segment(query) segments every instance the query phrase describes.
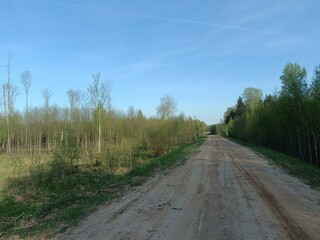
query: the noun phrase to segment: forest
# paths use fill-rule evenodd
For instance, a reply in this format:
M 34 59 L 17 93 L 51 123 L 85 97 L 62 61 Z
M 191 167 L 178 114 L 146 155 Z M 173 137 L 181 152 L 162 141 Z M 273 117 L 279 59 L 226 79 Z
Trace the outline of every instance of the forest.
M 260 89 L 250 87 L 245 89 L 242 95 L 238 99 L 234 107 L 229 107 L 224 114 L 222 122 L 218 127 L 218 131 L 222 134 L 238 139 L 262 145 L 293 156 L 320 167 L 320 162 L 319 158 L 320 154 L 320 65 L 315 67 L 310 81 L 307 77 L 307 70 L 296 63 L 288 63 L 285 67 L 280 77 L 281 83 L 281 90 L 271 95 L 264 96 Z
M 21 82 L 24 88 L 25 102 L 25 112 L 20 112 L 15 109 L 15 102 L 18 90 L 11 80 L 11 57 L 10 55 L 6 66 L 8 79 L 1 84 L 1 102 L 2 110 L 0 116 L 0 151 L 9 155 L 15 153 L 26 153 L 31 155 L 51 152 L 61 141 L 73 141 L 80 154 L 100 154 L 108 152 L 108 154 L 128 154 L 123 159 L 132 158 L 136 155 L 148 153 L 153 156 L 159 156 L 168 151 L 173 147 L 196 138 L 204 132 L 205 124 L 198 120 L 187 117 L 182 113 L 176 117 L 177 105 L 173 97 L 168 95 L 163 97 L 157 109 L 158 116 L 148 118 L 144 116 L 141 110 L 136 110 L 131 105 L 126 112 L 120 111 L 112 106 L 112 83 L 103 81 L 100 72 L 92 73 L 92 83 L 87 87 L 87 91 L 83 92 L 78 89 L 70 89 L 66 92 L 70 107 L 60 107 L 55 104 L 51 104 L 50 99 L 53 93 L 50 89 L 45 89 L 41 92 L 43 97 L 43 105 L 29 108 L 29 93 L 32 82 L 32 73 L 28 71 L 21 72 Z

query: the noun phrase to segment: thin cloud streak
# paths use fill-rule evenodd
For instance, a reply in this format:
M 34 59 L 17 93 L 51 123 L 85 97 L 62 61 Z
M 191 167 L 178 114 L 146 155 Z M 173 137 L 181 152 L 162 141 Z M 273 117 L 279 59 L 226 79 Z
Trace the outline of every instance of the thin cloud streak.
M 167 66 L 167 64 L 162 62 L 162 60 L 172 56 L 183 54 L 195 51 L 198 47 L 193 47 L 191 48 L 186 48 L 177 50 L 169 51 L 147 58 L 122 66 L 109 72 L 109 73 L 114 74 L 121 72 L 121 73 L 125 72 L 127 74 L 121 74 L 124 76 L 120 79 L 122 80 L 127 79 L 141 73 L 151 70 L 155 68 L 162 68 Z
M 232 25 L 228 25 L 220 24 L 204 21 L 187 19 L 179 18 L 175 18 L 159 16 L 145 14 L 129 12 L 113 10 L 111 11 L 116 12 L 125 15 L 135 17 L 153 19 L 155 20 L 168 21 L 197 24 L 205 25 L 214 27 L 226 29 L 231 29 L 243 31 L 247 31 L 251 32 L 267 34 L 274 33 L 281 33 L 283 32 L 272 30 L 264 30 L 252 28 L 243 27 Z

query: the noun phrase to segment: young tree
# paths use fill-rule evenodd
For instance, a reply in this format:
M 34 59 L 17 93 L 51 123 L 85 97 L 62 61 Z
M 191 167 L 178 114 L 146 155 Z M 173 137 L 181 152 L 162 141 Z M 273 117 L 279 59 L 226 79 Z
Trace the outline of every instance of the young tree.
M 67 92 L 70 107 L 69 111 L 70 110 L 69 120 L 71 123 L 74 122 L 75 118 L 75 112 L 76 110 L 79 106 L 81 101 L 82 95 L 81 91 L 79 89 L 75 90 L 69 89 Z
M 109 140 L 111 141 L 113 137 L 112 136 L 113 123 L 114 117 L 112 115 L 112 103 L 111 105 L 112 99 L 111 95 L 112 87 L 112 82 L 109 81 L 105 83 L 106 85 L 105 90 L 107 91 L 107 95 L 106 93 L 107 97 L 108 95 L 106 103 L 107 105 L 107 110 L 109 122 Z
M 44 107 L 47 112 L 49 109 L 49 103 L 51 96 L 52 98 L 53 93 L 52 91 L 46 88 L 44 90 L 43 88 L 42 95 L 44 99 Z
M 45 133 L 46 139 L 45 137 L 45 142 L 47 149 L 48 151 L 50 147 L 50 125 L 51 119 L 49 113 L 50 107 L 49 109 L 50 98 L 52 97 L 53 93 L 52 91 L 46 88 L 42 91 L 42 93 L 44 100 L 44 123 Z
M 3 106 L 4 114 L 6 119 L 7 135 L 7 154 L 11 154 L 11 139 L 10 124 L 10 120 L 12 115 L 14 111 L 14 106 L 16 97 L 18 93 L 17 87 L 13 86 L 11 82 L 11 64 L 12 58 L 11 54 L 9 54 L 6 67 L 7 69 L 7 82 L 2 84 L 2 88 Z
M 169 95 L 166 95 L 160 99 L 160 104 L 157 108 L 157 113 L 160 117 L 162 119 L 167 119 L 173 116 L 177 110 L 177 104 L 173 97 Z
M 251 114 L 258 108 L 260 103 L 262 103 L 262 97 L 263 95 L 261 90 L 256 88 L 250 87 L 244 90 L 243 96 L 244 102 L 247 106 L 247 108 L 249 112 L 249 114 Z
M 26 130 L 25 137 L 25 147 L 29 146 L 28 145 L 28 133 L 29 117 L 28 100 L 29 95 L 29 91 L 31 84 L 32 75 L 30 71 L 24 71 L 21 75 L 21 81 L 24 87 L 26 96 L 26 101 L 25 118 L 25 126 Z
M 88 87 L 88 95 L 87 95 L 89 103 L 91 104 L 93 108 L 98 110 L 98 153 L 100 153 L 101 149 L 101 113 L 106 103 L 110 104 L 110 109 L 111 107 L 111 87 L 110 83 L 102 83 L 101 80 L 101 74 L 102 73 L 98 72 L 92 74 L 93 83 Z

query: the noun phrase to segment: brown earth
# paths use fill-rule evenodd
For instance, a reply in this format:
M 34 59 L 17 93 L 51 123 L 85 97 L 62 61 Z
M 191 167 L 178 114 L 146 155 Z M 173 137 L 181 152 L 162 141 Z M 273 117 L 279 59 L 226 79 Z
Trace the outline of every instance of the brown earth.
M 320 192 L 309 187 L 297 179 L 287 175 L 281 170 L 269 164 L 267 160 L 248 149 L 218 136 L 210 136 L 202 146 L 200 152 L 188 160 L 184 166 L 171 170 L 165 174 L 159 174 L 117 201 L 105 205 L 86 219 L 78 226 L 56 239 L 320 239 Z

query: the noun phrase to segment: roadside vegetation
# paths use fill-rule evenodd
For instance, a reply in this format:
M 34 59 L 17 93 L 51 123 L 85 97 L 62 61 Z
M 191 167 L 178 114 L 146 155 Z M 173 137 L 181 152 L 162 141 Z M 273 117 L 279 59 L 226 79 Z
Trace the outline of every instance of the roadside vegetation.
M 295 63 L 287 63 L 280 78 L 282 86 L 280 91 L 264 97 L 261 89 L 251 88 L 246 88 L 241 96 L 233 107 L 228 108 L 224 115 L 224 119 L 217 129 L 220 134 L 263 146 L 289 155 L 298 158 L 303 161 L 310 163 L 318 167 L 320 166 L 320 65 L 315 68 L 312 78 L 308 82 L 306 69 Z
M 147 176 L 151 176 L 159 169 L 163 169 L 184 161 L 203 140 L 199 140 L 206 133 L 206 125 L 202 122 L 182 114 L 176 115 L 177 105 L 172 96 L 161 97 L 156 117 L 145 117 L 142 111 L 130 106 L 126 112 L 120 111 L 112 106 L 112 84 L 103 80 L 100 72 L 92 73 L 92 81 L 85 92 L 71 88 L 67 92 L 69 107 L 60 107 L 50 102 L 53 92 L 48 89 L 42 90 L 43 106 L 29 107 L 29 96 L 32 79 L 31 71 L 24 71 L 21 75 L 21 82 L 25 91 L 25 112 L 19 112 L 14 108 L 18 90 L 11 78 L 11 55 L 6 65 L 7 79 L 1 86 L 0 142 L 0 238 L 7 238 L 14 235 L 28 237 L 50 236 L 69 227 L 81 218 L 94 210 L 96 206 L 110 199 L 118 197 L 128 188 L 141 184 Z
M 243 93 L 239 98 L 235 106 L 228 108 L 221 123 L 213 126 L 211 132 L 217 132 L 222 135 L 235 139 L 261 153 L 272 160 L 275 164 L 279 165 L 290 174 L 299 177 L 311 186 L 319 188 L 320 184 L 320 110 L 320 65 L 315 68 L 309 84 L 308 82 L 306 69 L 295 63 L 287 63 L 280 78 L 282 85 L 281 90 L 273 95 L 268 95 L 264 97 L 260 89 L 250 87 L 245 89 Z
M 307 184 L 312 187 L 320 190 L 320 168 L 319 168 L 308 162 L 299 160 L 299 159 L 269 148 L 259 145 L 246 142 L 231 138 L 228 138 L 237 143 L 250 148 L 259 153 L 265 156 L 270 162 L 270 163 L 280 167 L 286 172 L 291 175 L 300 179 Z
M 94 159 L 81 160 L 76 167 L 71 163 L 65 163 L 63 173 L 59 172 L 54 167 L 56 159 L 47 160 L 39 164 L 34 165 L 34 159 L 22 159 L 17 156 L 12 158 L 10 163 L 1 158 L 1 167 L 7 164 L 6 169 L 13 172 L 17 170 L 16 165 L 12 164 L 13 161 L 18 161 L 20 165 L 20 173 L 24 172 L 19 178 L 8 178 L 3 189 L 0 204 L 0 235 L 5 238 L 12 236 L 39 238 L 49 238 L 73 225 L 78 222 L 85 216 L 92 212 L 101 204 L 109 200 L 120 197 L 125 191 L 135 186 L 141 185 L 148 178 L 158 172 L 178 165 L 182 165 L 188 158 L 198 150 L 200 145 L 204 142 L 205 138 L 201 137 L 191 143 L 183 144 L 161 157 L 145 159 L 130 170 L 125 173 L 111 173 L 106 165 L 97 165 Z

